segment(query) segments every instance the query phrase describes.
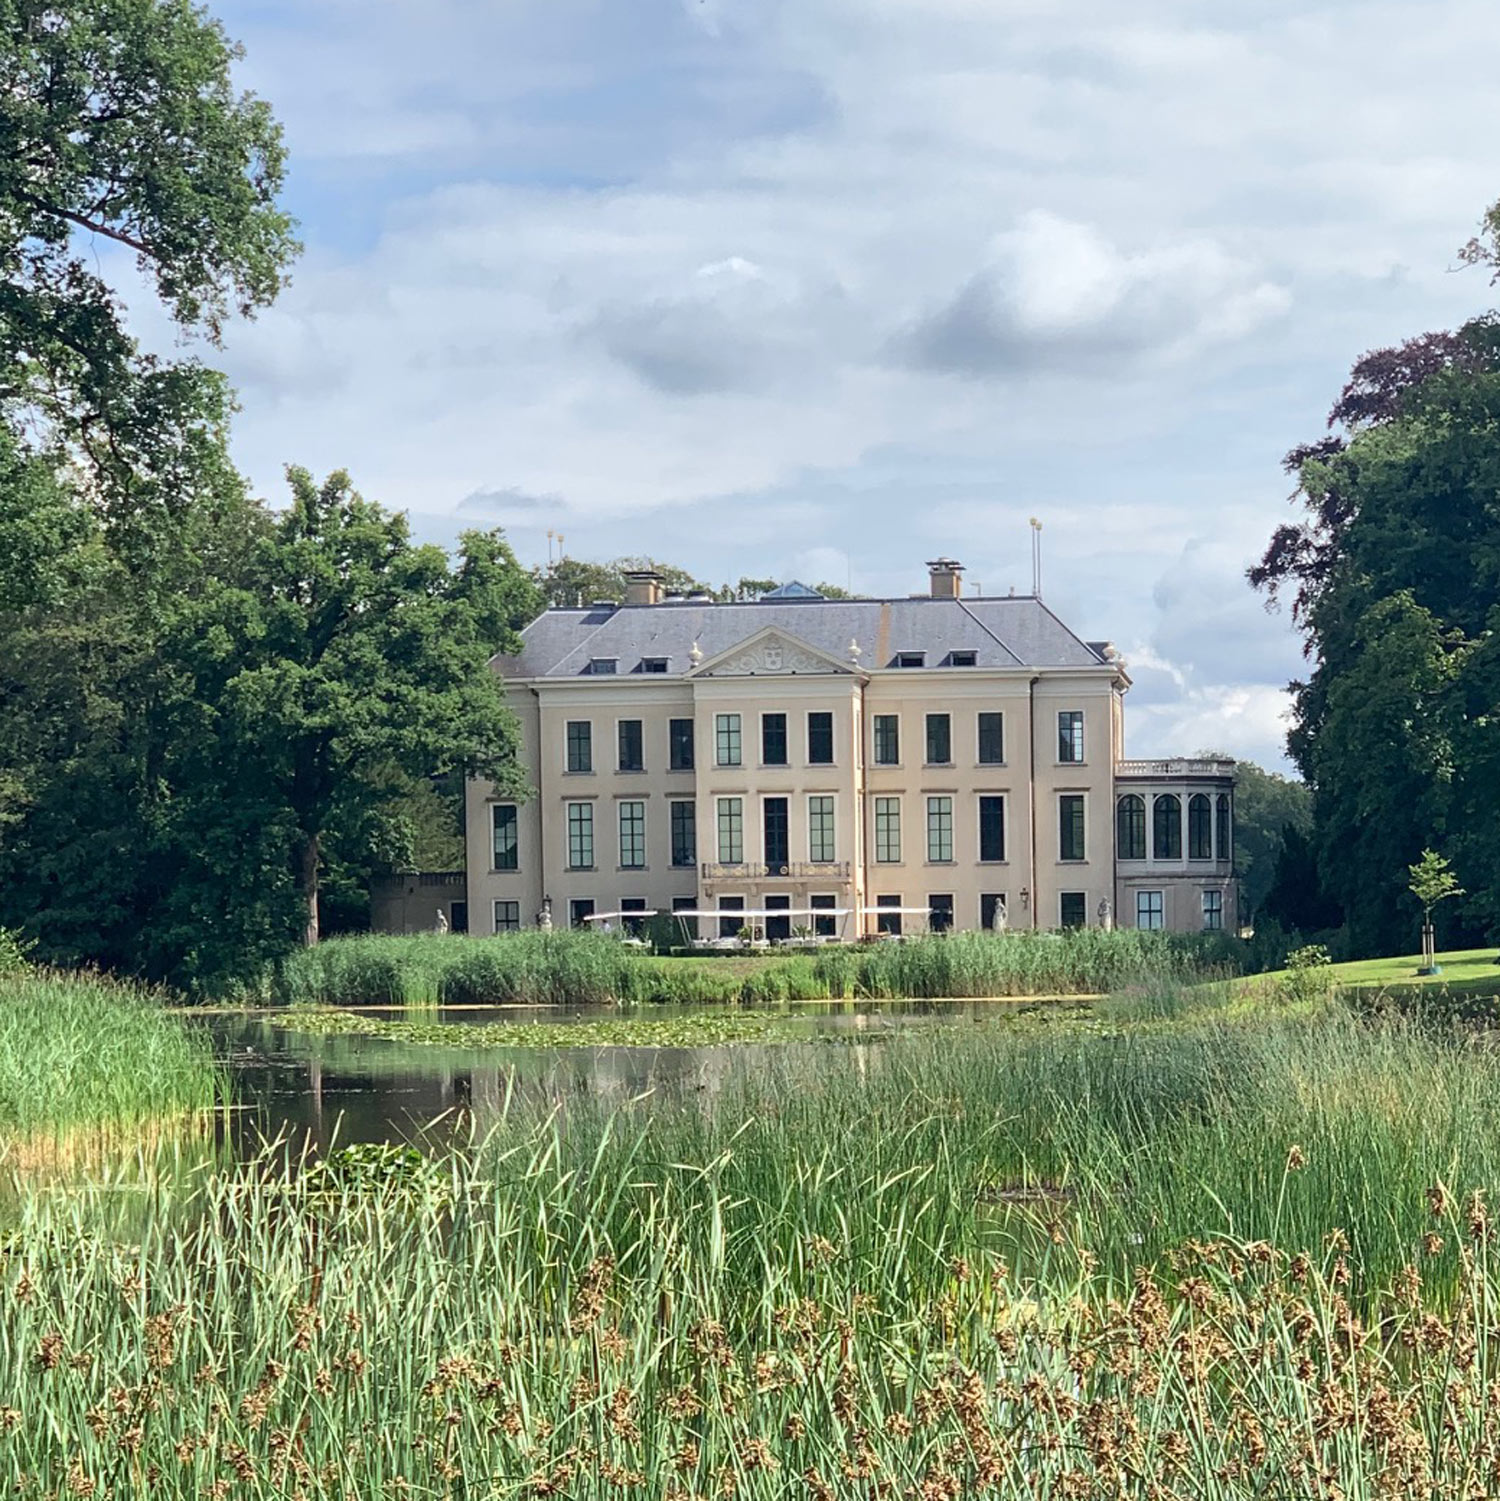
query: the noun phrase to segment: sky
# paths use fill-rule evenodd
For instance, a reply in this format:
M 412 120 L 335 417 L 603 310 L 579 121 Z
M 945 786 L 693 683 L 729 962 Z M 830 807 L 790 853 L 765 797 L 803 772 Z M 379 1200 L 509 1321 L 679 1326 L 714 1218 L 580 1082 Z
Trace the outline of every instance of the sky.
M 1128 661 L 1127 753 L 1150 757 L 1211 747 L 1282 766 L 1286 683 L 1305 669 L 1290 622 L 1248 589 L 1243 573 L 1289 510 L 1285 450 L 1318 434 L 1351 363 L 1365 350 L 1458 322 L 1490 304 L 1484 272 L 1458 269 L 1457 251 L 1500 190 L 1493 150 L 1500 13 L 1482 0 L 1382 3 L 1261 0 L 573 0 L 218 0 L 213 9 L 246 48 L 239 81 L 272 103 L 291 152 L 287 204 L 306 244 L 288 292 L 215 355 L 240 392 L 234 453 L 260 495 L 279 503 L 285 464 L 349 469 L 363 494 L 410 513 L 419 536 L 450 543 L 464 527 L 501 525 L 524 562 L 546 561 L 550 528 L 579 559 L 648 553 L 714 582 L 746 576 L 837 582 L 874 596 L 924 591 L 929 557 L 963 561 L 969 592 L 1030 591 L 1030 516 L 1043 521 L 1043 597 L 1083 638 L 1113 640 Z

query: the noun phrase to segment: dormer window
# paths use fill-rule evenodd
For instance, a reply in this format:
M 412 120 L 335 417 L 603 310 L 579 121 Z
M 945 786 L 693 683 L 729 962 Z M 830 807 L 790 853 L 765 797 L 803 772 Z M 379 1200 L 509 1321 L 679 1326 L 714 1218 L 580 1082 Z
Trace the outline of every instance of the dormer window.
M 661 657 L 648 657 L 641 660 L 641 672 L 646 673 L 652 673 L 665 674 L 668 670 L 668 659 Z
M 921 668 L 925 666 L 925 652 L 902 652 L 897 654 L 895 666 L 899 668 Z
M 954 651 L 950 653 L 950 665 L 954 667 L 973 667 L 977 665 L 977 652 L 972 650 L 965 651 Z
M 591 658 L 589 670 L 591 675 L 614 675 L 617 671 L 617 658 Z

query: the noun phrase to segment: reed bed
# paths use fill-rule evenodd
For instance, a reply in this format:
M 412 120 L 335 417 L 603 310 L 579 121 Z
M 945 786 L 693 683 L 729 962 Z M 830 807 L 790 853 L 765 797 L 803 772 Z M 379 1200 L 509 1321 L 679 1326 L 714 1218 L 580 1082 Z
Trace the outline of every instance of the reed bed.
M 0 1149 L 13 1149 L 44 1135 L 54 1137 L 104 1128 L 119 1131 L 212 1108 L 221 1093 L 221 1079 L 206 1038 L 163 1010 L 158 995 L 95 975 L 17 969 L 0 975 Z
M 1227 991 L 1170 1008 L 1151 986 L 1083 1031 L 1034 1026 L 897 1038 L 874 1054 L 777 1052 L 759 1076 L 712 1103 L 649 1098 L 613 1112 L 582 1098 L 542 1116 L 518 1099 L 486 1138 L 442 1155 L 375 1147 L 290 1166 L 275 1153 L 217 1173 L 185 1200 L 165 1190 L 159 1211 L 122 1244 L 103 1188 L 28 1195 L 0 1255 L 0 1467 L 17 1497 L 594 1498 L 1093 1498 L 1479 1496 L 1500 1486 L 1500 1274 L 1484 1190 L 1500 1181 L 1500 1062 L 1467 1038 L 1354 1017 L 1339 1006 L 1227 1025 Z
M 591 1005 L 620 1003 L 762 1004 L 835 998 L 956 997 L 1101 993 L 1145 976 L 1233 967 L 1239 951 L 1232 938 L 1098 929 L 1054 934 L 957 934 L 875 944 L 824 947 L 813 954 L 770 954 L 754 962 L 670 959 L 645 954 L 608 935 L 567 931 L 529 932 L 485 938 L 450 935 L 368 936 L 334 939 L 295 953 L 282 962 L 272 988 L 277 1002 L 327 1006 L 453 1004 Z

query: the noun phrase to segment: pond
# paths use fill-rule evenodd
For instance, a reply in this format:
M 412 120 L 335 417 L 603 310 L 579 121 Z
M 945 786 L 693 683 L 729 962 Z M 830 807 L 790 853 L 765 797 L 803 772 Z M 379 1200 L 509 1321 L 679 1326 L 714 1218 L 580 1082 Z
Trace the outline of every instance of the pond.
M 459 1045 L 436 1045 L 358 1034 L 316 1035 L 289 1027 L 284 1012 L 201 1014 L 193 1024 L 207 1027 L 232 1075 L 235 1105 L 228 1134 L 239 1151 L 254 1151 L 264 1140 L 281 1136 L 325 1150 L 331 1142 L 404 1141 L 487 1127 L 518 1094 L 556 1105 L 581 1097 L 625 1101 L 646 1093 L 710 1095 L 765 1064 L 768 1055 L 789 1046 L 840 1045 L 867 1051 L 897 1031 L 917 1027 L 986 1024 L 1036 1007 L 980 1001 L 863 1001 L 786 1007 L 774 1013 L 781 1040 L 698 1046 L 562 1046 L 555 1048 L 463 1047 L 462 1030 L 510 1025 L 556 1025 L 562 1035 L 578 1024 L 621 1017 L 615 1008 L 552 1010 L 541 1008 L 422 1010 L 420 1020 L 453 1026 Z M 703 1018 L 708 1008 L 660 1008 L 645 1013 L 652 1021 Z M 371 1018 L 401 1019 L 398 1009 L 371 1009 Z

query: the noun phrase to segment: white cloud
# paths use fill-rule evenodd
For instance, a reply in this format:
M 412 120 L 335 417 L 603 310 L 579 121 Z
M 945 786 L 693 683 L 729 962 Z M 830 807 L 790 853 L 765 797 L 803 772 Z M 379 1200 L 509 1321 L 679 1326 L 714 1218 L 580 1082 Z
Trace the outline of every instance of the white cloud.
M 1456 321 L 1488 299 L 1480 278 L 1446 274 L 1496 184 L 1487 143 L 1500 15 L 1479 0 L 1352 0 L 1205 10 L 1196 0 L 1075 0 L 649 0 L 623 7 L 587 0 L 221 0 L 227 28 L 250 48 L 245 77 L 285 118 L 308 254 L 288 295 L 256 326 L 232 330 L 226 362 L 245 399 L 235 450 L 261 490 L 278 495 L 282 462 L 350 466 L 365 493 L 438 519 L 476 516 L 476 495 L 555 497 L 578 555 L 647 550 L 719 579 L 784 570 L 897 594 L 922 586 L 921 559 L 950 551 L 991 591 L 1030 584 L 1025 516 L 1045 517 L 1048 598 L 1083 635 L 1114 638 L 1143 665 L 1131 738 L 1156 751 L 1231 740 L 1274 746 L 1281 683 L 1300 665 L 1284 619 L 1264 616 L 1241 574 L 1284 511 L 1280 453 L 1315 430 L 1350 361 L 1369 346 Z M 548 512 L 494 502 L 521 547 L 544 556 Z
M 1290 294 L 1210 241 L 1185 241 L 1131 253 L 1123 252 L 1094 228 L 1039 210 L 1024 215 L 1017 229 L 994 240 L 986 266 L 971 277 L 950 301 L 917 321 L 899 340 L 899 350 L 916 366 L 970 376 L 1021 376 L 1033 371 L 1058 369 L 1114 376 L 1144 361 L 1183 361 L 1203 355 L 1213 344 L 1240 338 L 1290 308 Z

